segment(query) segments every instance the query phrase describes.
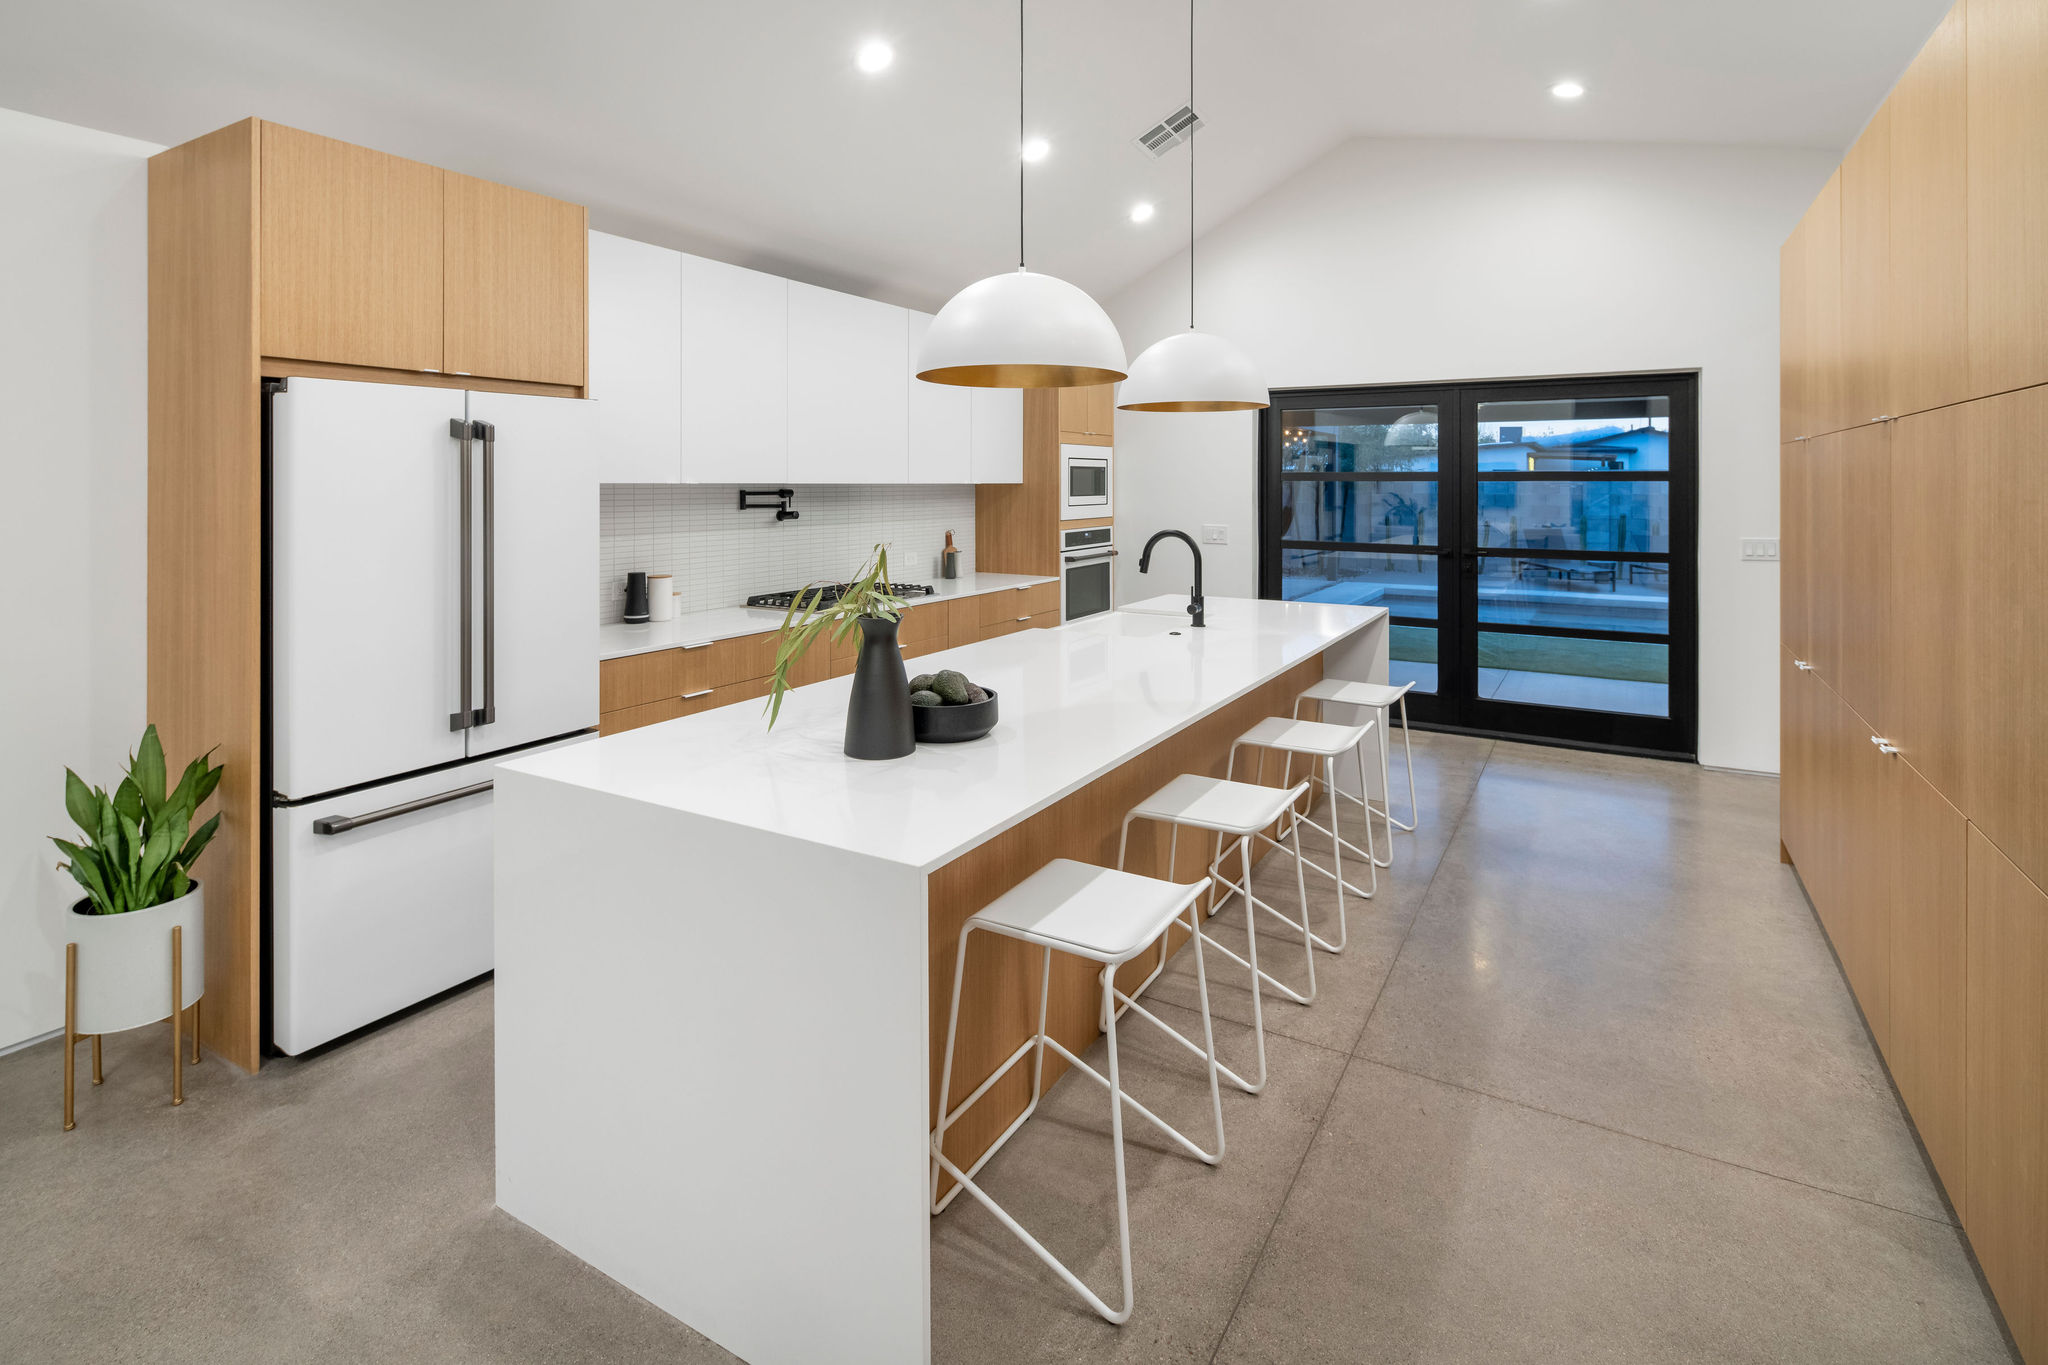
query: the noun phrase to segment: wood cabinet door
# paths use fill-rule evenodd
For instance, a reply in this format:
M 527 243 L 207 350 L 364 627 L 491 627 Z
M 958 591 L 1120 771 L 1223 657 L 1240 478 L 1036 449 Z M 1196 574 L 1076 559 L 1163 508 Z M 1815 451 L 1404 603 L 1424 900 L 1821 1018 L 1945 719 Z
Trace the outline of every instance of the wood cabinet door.
M 1889 304 L 1890 288 L 1889 241 L 1890 169 L 1891 165 L 1889 105 L 1878 108 L 1840 167 L 1841 227 L 1841 372 L 1838 423 L 1846 428 L 1876 422 L 1894 414 L 1889 393 Z
M 906 372 L 906 309 L 798 282 L 790 282 L 788 300 L 788 385 L 789 478 L 793 483 L 901 483 L 905 481 L 909 377 Z
M 1809 524 L 1809 464 L 1807 442 L 1791 441 L 1781 446 L 1780 482 L 1781 486 L 1780 528 L 1782 549 L 1780 573 L 1781 616 L 1781 642 L 1798 658 L 1808 662 L 1810 625 L 1808 572 L 1812 553 Z
M 1780 649 L 1780 839 L 1804 879 L 1808 874 L 1808 864 L 1813 855 L 1810 832 L 1815 798 L 1812 782 L 1811 688 L 1815 685 L 1810 674 L 1798 668 L 1791 649 Z
M 1961 401 L 1969 396 L 1968 260 L 1969 256 L 1964 5 L 1953 6 L 1887 100 L 1890 128 L 1888 381 L 1890 412 L 1903 415 Z
M 578 387 L 587 383 L 587 215 L 584 207 L 471 177 L 444 172 L 444 267 L 445 369 L 450 373 Z
M 1958 529 L 1965 559 L 1963 591 L 1951 598 L 1965 625 L 1957 665 L 1963 673 L 1964 812 L 2030 879 L 2048 884 L 2048 725 L 2043 725 L 2040 699 L 2048 665 L 2048 478 L 2043 477 L 2042 435 L 2048 431 L 2048 389 L 2035 388 L 1963 404 L 1965 507 Z
M 1852 813 L 1848 796 L 1851 751 L 1846 741 L 1862 742 L 1849 728 L 1854 718 L 1835 695 L 1815 674 L 1807 674 L 1804 701 L 1808 795 L 1804 836 L 1807 846 L 1798 865 L 1801 877 L 1821 923 L 1839 952 L 1844 930 L 1843 909 L 1845 893 L 1841 875 L 1842 851 Z
M 1808 363 L 1802 389 L 1806 435 L 1835 431 L 1852 424 L 1845 415 L 1847 406 L 1843 355 L 1841 245 L 1842 212 L 1841 173 L 1838 169 L 1809 208 L 1804 225 L 1803 349 Z
M 1807 293 L 1810 287 L 1808 279 L 1807 222 L 1803 217 L 1780 248 L 1780 443 L 1791 444 L 1812 434 L 1813 428 L 1808 416 L 1808 391 L 1812 362 L 1809 353 Z
M 1891 424 L 1890 467 L 1890 609 L 1887 674 L 1887 736 L 1934 789 L 1959 806 L 1965 799 L 1963 768 L 1966 667 L 1961 648 L 1967 610 L 1965 566 L 1969 529 L 1964 517 L 1967 456 L 1961 434 L 1968 416 L 1966 408 L 1954 407 L 1906 416 Z
M 1966 0 L 1965 10 L 1969 365 L 1970 393 L 1984 395 L 2048 382 L 2048 253 L 2042 250 L 2041 224 L 2048 219 L 2048 7 L 2035 0 Z
M 2048 1360 L 2048 1085 L 2048 991 L 2048 897 L 1977 828 L 1969 832 L 1966 1018 L 1966 1189 L 1961 1215 L 1973 1249 L 2024 1358 Z
M 681 436 L 681 256 L 679 252 L 603 233 L 589 233 L 590 315 L 588 395 L 596 409 L 599 435 L 599 478 L 602 483 L 672 483 L 682 481 Z
M 1836 450 L 1831 492 L 1837 504 L 1833 516 L 1833 542 L 1836 633 L 1833 684 L 1841 697 L 1871 725 L 1883 730 L 1891 721 L 1887 684 L 1889 662 L 1891 557 L 1890 424 L 1853 427 L 1832 437 Z
M 1058 391 L 1059 407 L 1059 428 L 1062 436 L 1113 437 L 1115 409 L 1115 384 L 1062 388 Z
M 1885 1054 L 1896 1084 L 1954 1207 L 1965 1208 L 1965 1107 L 1968 827 L 1960 812 L 1908 765 L 1895 758 L 1890 827 L 1885 836 L 1893 855 L 1892 877 L 1890 1035 Z
M 687 254 L 682 257 L 682 391 L 684 481 L 774 487 L 788 479 L 788 280 Z
M 443 172 L 433 167 L 267 122 L 261 128 L 260 252 L 261 350 L 265 356 L 415 371 L 443 368 Z
M 1846 464 L 1845 439 L 1837 434 L 1826 434 L 1803 441 L 1806 488 L 1805 617 L 1807 625 L 1806 659 L 1832 687 L 1840 678 L 1842 540 L 1842 483 Z
M 1869 723 L 1846 704 L 1837 704 L 1832 797 L 1840 823 L 1834 848 L 1837 901 L 1829 928 L 1846 975 L 1880 1051 L 1889 1056 L 1892 917 L 1895 892 L 1895 815 L 1904 767 L 1876 747 Z

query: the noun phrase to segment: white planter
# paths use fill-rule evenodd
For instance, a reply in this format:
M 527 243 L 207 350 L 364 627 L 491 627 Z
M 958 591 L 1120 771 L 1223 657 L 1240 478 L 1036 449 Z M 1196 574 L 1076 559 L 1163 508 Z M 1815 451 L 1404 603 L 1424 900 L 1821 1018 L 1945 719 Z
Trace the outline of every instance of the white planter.
M 173 1012 L 171 949 L 172 927 L 181 927 L 182 997 L 174 1008 L 187 1009 L 204 994 L 205 968 L 202 886 L 195 882 L 183 897 L 144 910 L 112 915 L 71 912 L 68 926 L 70 941 L 77 943 L 76 1032 L 81 1035 L 117 1032 L 164 1020 Z

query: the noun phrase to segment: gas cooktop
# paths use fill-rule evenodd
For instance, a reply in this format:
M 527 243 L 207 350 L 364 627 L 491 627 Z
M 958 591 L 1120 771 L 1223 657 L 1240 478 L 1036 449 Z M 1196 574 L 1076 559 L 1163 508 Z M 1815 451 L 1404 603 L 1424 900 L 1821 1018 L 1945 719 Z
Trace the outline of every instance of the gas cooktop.
M 800 589 L 754 595 L 747 599 L 746 606 L 787 610 L 800 594 L 808 600 L 814 591 L 822 593 L 821 605 L 829 606 L 835 604 L 849 585 L 844 583 L 812 584 Z M 899 598 L 908 598 L 933 595 L 936 590 L 930 585 L 903 583 L 892 583 L 885 585 L 888 592 Z

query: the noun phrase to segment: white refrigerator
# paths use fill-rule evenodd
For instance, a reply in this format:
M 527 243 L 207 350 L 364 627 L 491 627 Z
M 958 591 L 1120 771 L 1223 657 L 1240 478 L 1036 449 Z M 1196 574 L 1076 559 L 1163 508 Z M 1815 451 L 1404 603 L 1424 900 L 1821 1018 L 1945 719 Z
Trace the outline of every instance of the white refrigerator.
M 589 736 L 598 719 L 595 611 L 598 491 L 591 403 L 561 398 L 296 378 L 267 395 L 268 514 L 269 1013 L 273 1046 L 300 1054 L 492 969 L 491 781 L 498 761 Z

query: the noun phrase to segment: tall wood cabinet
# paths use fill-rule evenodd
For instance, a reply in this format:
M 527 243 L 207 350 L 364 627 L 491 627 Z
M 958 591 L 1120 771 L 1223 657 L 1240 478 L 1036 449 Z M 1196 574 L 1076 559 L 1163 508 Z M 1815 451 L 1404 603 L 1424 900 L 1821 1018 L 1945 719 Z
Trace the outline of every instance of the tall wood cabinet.
M 307 375 L 583 396 L 586 376 L 585 217 L 583 208 L 251 118 L 158 154 L 149 163 L 148 709 L 173 764 L 214 748 L 226 771 L 216 796 L 223 824 L 200 870 L 206 885 L 206 1045 L 235 1065 L 254 1070 L 261 1050 L 263 489 L 260 381 L 267 375 Z
M 1781 251 L 1782 849 L 1797 871 L 2023 1355 L 2048 1363 L 2048 924 L 2048 711 L 2040 703 L 2048 641 L 2048 264 L 2039 224 L 2048 220 L 2048 10 L 2033 0 L 1961 0 L 1936 30 Z

